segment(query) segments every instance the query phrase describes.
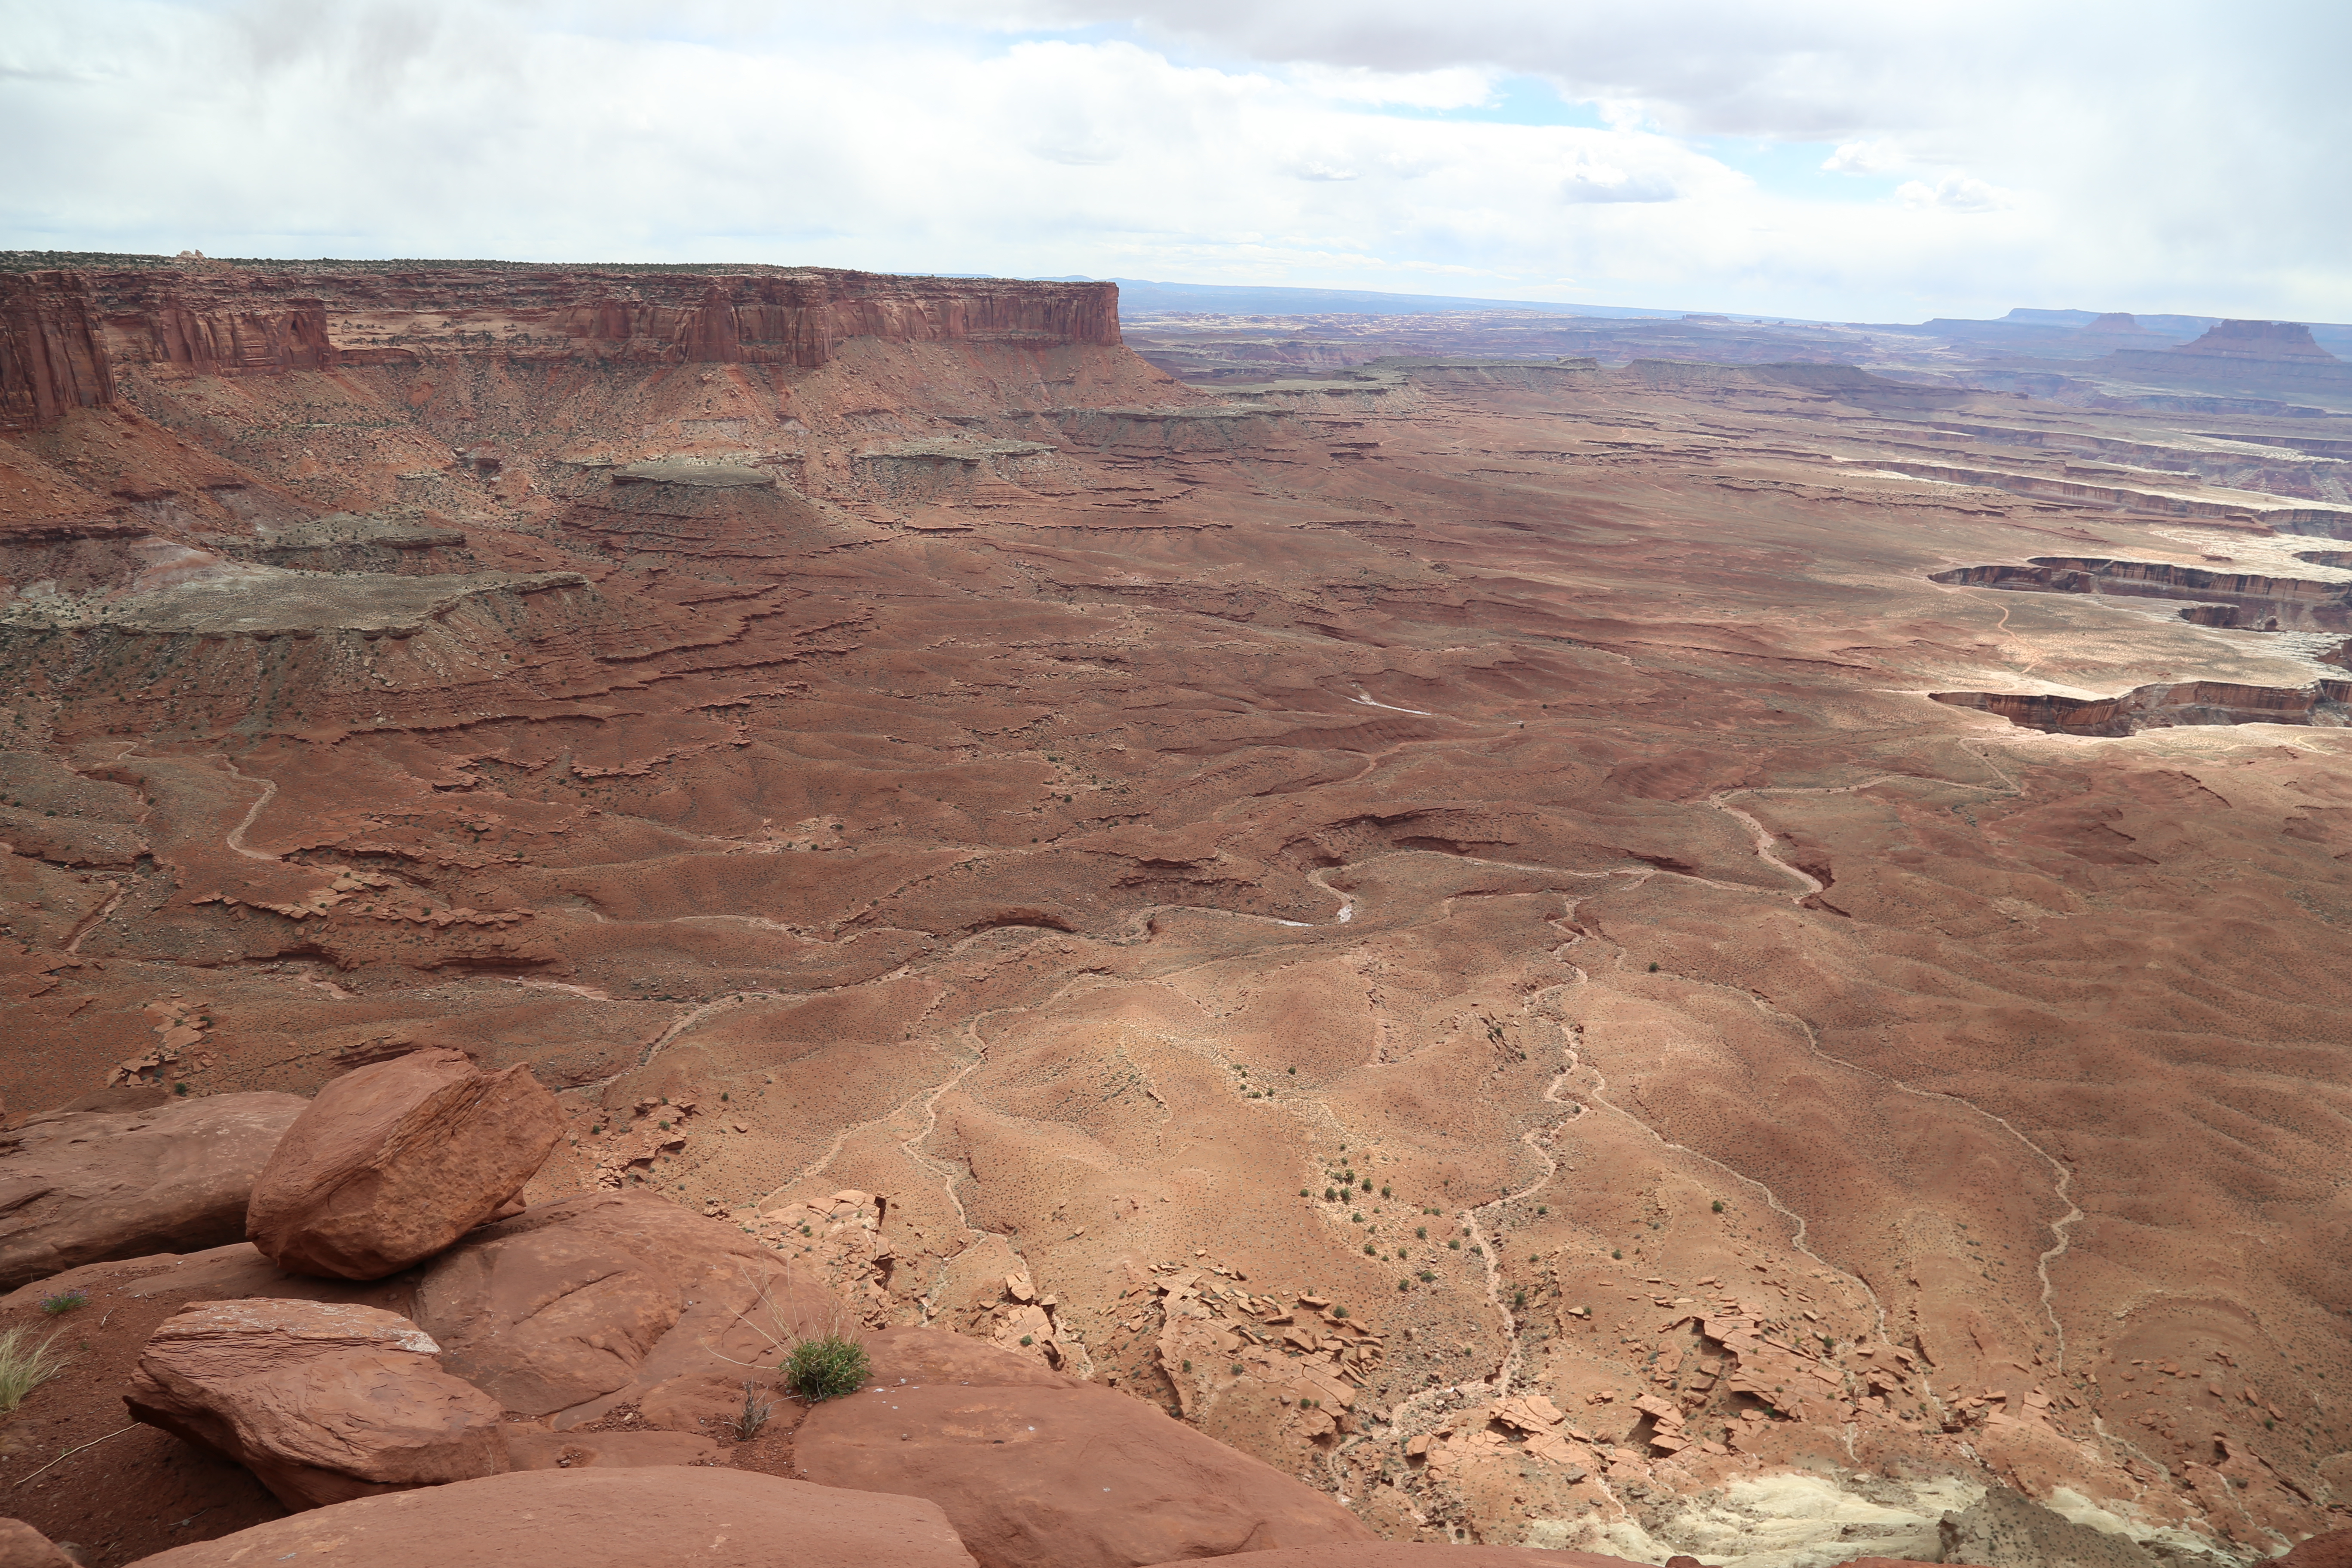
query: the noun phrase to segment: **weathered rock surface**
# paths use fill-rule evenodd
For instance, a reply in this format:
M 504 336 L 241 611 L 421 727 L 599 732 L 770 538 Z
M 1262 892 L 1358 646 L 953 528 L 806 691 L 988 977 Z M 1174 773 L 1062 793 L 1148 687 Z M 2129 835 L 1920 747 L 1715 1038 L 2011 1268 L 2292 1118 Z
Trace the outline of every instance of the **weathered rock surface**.
M 240 1239 L 250 1192 L 277 1143 L 307 1106 L 300 1097 L 278 1093 L 243 1093 L 198 1098 L 142 1109 L 66 1110 L 39 1116 L 0 1136 L 0 1289 L 13 1289 L 80 1265 L 166 1251 L 193 1251 Z
M 1369 1542 L 1304 1546 L 1239 1552 L 1216 1560 L 1234 1568 L 1632 1568 L 1627 1559 L 1582 1552 L 1487 1545 L 1457 1545 L 1430 1542 Z M 1173 1568 L 1198 1559 L 1173 1559 L 1155 1568 Z
M 77 1568 L 74 1560 L 37 1530 L 19 1520 L 0 1518 L 0 1568 Z
M 1982 1564 L 1990 1568 L 2154 1568 L 2158 1559 L 2131 1540 L 2075 1523 L 2007 1488 L 1995 1486 L 1965 1511 L 1944 1518 L 1940 1530 L 1945 1563 Z
M 571 1568 L 634 1568 L 687 1563 L 704 1568 L 971 1568 L 972 1562 L 936 1505 L 913 1498 L 838 1490 L 731 1469 L 666 1468 L 628 1471 L 549 1470 L 504 1475 L 341 1504 L 327 1513 L 281 1521 L 142 1559 L 142 1568 L 244 1568 L 315 1554 L 341 1568 L 508 1568 L 543 1562 Z
M 142 1355 L 126 1402 L 133 1416 L 244 1463 L 289 1508 L 309 1509 L 376 1492 L 488 1476 L 501 1467 L 500 1407 L 479 1390 L 442 1370 L 434 1358 L 437 1348 L 415 1324 L 391 1312 L 367 1307 L 274 1300 L 197 1303 L 160 1325 Z
M 794 1333 L 824 1327 L 839 1309 L 828 1296 L 787 1272 L 782 1260 L 734 1226 L 691 1214 L 665 1200 L 636 1194 L 597 1194 L 541 1205 L 483 1230 L 435 1262 L 417 1288 L 415 1317 L 442 1344 L 446 1365 L 514 1410 L 566 1428 L 680 1380 L 741 1379 L 775 1365 Z
M 535 1426 L 509 1424 L 500 1429 L 505 1469 L 517 1471 L 592 1468 L 629 1468 L 696 1465 L 714 1458 L 719 1451 L 716 1441 L 684 1431 L 618 1431 L 581 1434 L 560 1433 Z
M 1370 1542 L 1373 1533 L 1335 1500 L 1178 1422 L 1134 1397 L 1058 1375 L 1024 1358 L 938 1331 L 898 1328 L 873 1336 L 874 1388 L 817 1405 L 798 1429 L 795 1452 L 804 1474 L 826 1485 L 921 1496 L 939 1503 L 983 1568 L 1110 1568 L 1279 1547 Z
M 384 1282 L 348 1281 L 281 1271 L 248 1243 L 237 1242 L 186 1254 L 157 1254 L 87 1265 L 41 1279 L 0 1297 L 0 1311 L 29 1307 L 54 1294 L 79 1289 L 86 1293 L 119 1280 L 138 1279 L 141 1294 L 182 1293 L 190 1300 L 226 1300 L 264 1298 L 371 1305 L 404 1312 L 412 1282 L 397 1279 Z
M 381 1279 L 443 1249 L 512 1200 L 561 1136 L 562 1115 L 552 1096 L 520 1065 L 492 1074 L 480 1073 L 460 1052 L 436 1047 L 360 1068 L 330 1083 L 289 1130 L 254 1186 L 246 1234 L 265 1255 L 289 1271 L 359 1279 Z

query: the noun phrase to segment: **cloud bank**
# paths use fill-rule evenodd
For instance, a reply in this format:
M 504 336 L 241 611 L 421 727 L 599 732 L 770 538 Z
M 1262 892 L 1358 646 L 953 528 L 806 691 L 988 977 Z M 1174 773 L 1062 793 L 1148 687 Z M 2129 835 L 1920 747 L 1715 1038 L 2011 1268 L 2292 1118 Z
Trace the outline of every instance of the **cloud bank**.
M 0 0 L 0 134 L 16 152 L 0 189 L 0 244 L 10 247 L 624 260 L 755 260 L 907 269 L 1307 284 L 1875 320 L 1997 311 L 2018 303 L 2352 320 L 2352 226 L 2334 164 L 2352 134 L 2352 100 L 2331 79 L 2349 31 L 2340 6 L 1822 5 L 1763 6 L 1705 0 L 1627 7 L 1552 0 L 1456 4 L 898 0 L 864 6 L 526 0 L 83 0 L 76 6 Z

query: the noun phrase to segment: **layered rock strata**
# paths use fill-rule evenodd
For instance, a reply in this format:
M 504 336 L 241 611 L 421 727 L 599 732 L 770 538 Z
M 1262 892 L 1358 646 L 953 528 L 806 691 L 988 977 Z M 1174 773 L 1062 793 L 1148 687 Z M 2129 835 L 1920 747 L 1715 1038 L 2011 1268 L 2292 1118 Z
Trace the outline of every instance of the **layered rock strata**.
M 1011 342 L 1034 344 L 1117 344 L 1116 285 L 908 278 L 828 269 L 749 268 L 724 272 L 453 266 L 318 270 L 275 267 L 151 268 L 90 272 L 0 273 L 0 429 L 28 429 L 52 423 L 71 409 L 110 405 L 116 370 L 132 365 L 183 375 L 244 374 L 414 363 L 427 356 L 493 348 L 504 359 L 634 364 L 764 364 L 806 368 L 826 364 L 845 340 L 866 337 L 898 342 Z

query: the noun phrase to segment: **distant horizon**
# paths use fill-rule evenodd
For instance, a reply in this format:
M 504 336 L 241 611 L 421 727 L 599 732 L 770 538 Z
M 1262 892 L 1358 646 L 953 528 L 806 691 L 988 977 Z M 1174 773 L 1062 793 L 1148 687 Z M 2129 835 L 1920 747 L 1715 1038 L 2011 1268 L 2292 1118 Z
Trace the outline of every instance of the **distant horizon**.
M 1133 286 L 1223 296 L 1288 295 L 1328 300 L 1414 302 L 1431 313 L 1483 309 L 1524 309 L 1583 319 L 1663 320 L 1712 316 L 1745 323 L 1842 327 L 1925 327 L 1938 320 L 1994 323 L 2033 315 L 2127 315 L 2136 319 L 2195 320 L 2208 326 L 2225 321 L 2264 321 L 2311 327 L 2352 329 L 2352 324 L 2310 318 L 2231 317 L 2221 313 L 2016 305 L 1994 317 L 1930 316 L 1916 321 L 1826 318 L 1694 306 L 1660 307 L 1285 284 L 1233 283 L 1071 273 L 1031 274 L 897 267 L 836 268 L 833 264 L 737 260 L 655 261 L 331 255 L 307 258 L 217 255 L 184 247 L 207 263 L 240 266 L 372 266 L 625 268 L 632 271 L 722 271 L 731 268 L 856 270 L 878 275 L 1046 282 L 1108 282 L 1126 291 Z M 0 260 L 38 258 L 61 269 L 123 263 L 172 264 L 181 259 L 180 252 L 0 247 Z M 1340 304 L 1288 311 L 1244 310 L 1242 314 L 1405 314 L 1404 310 L 1350 311 Z M 1144 307 L 1146 314 L 1176 310 L 1176 306 Z

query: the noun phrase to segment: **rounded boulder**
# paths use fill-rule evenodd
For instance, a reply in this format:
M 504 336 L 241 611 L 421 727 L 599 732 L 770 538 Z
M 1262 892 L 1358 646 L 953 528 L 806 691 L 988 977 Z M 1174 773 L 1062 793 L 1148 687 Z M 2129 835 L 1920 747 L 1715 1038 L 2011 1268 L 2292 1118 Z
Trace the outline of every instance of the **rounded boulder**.
M 509 1204 L 540 1167 L 562 1134 L 561 1107 L 523 1065 L 484 1074 L 458 1051 L 436 1047 L 359 1068 L 328 1084 L 287 1131 L 254 1184 L 247 1219 L 247 1238 L 287 1272 L 362 1280 L 383 1278 L 443 1250 Z

